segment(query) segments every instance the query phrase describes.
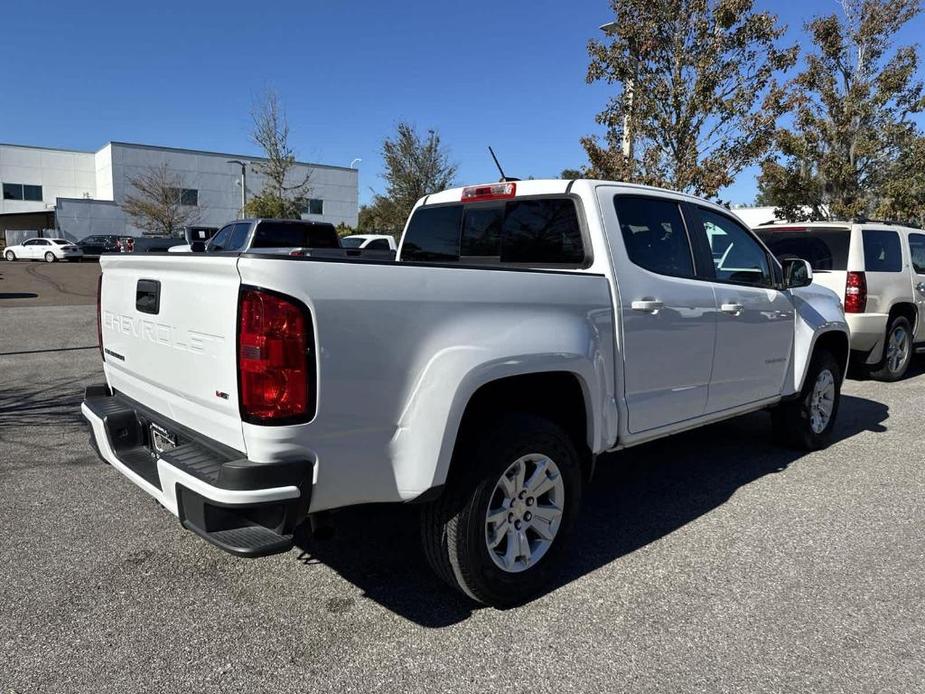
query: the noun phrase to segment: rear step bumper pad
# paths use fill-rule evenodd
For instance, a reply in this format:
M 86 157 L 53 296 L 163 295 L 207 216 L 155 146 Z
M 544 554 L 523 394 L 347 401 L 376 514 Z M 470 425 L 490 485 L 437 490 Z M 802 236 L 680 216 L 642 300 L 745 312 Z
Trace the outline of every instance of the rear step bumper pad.
M 88 387 L 80 410 L 91 426 L 98 455 L 179 518 L 183 526 L 224 550 L 240 556 L 262 556 L 289 550 L 293 544 L 293 531 L 306 517 L 310 500 L 314 461 L 294 460 L 275 463 L 254 463 L 240 457 L 240 453 L 209 440 L 146 408 L 121 394 L 110 394 L 107 385 Z M 147 425 L 153 422 L 178 435 L 178 447 L 157 457 L 146 448 Z

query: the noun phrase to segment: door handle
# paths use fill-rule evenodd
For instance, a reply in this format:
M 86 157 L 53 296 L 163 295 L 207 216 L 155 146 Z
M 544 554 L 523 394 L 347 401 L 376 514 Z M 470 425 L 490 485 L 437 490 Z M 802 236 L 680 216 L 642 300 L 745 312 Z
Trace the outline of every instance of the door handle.
M 741 314 L 744 308 L 742 304 L 736 303 L 725 303 L 720 305 L 720 310 L 725 313 L 732 315 L 737 316 Z
M 635 300 L 631 302 L 631 310 L 655 314 L 664 306 L 663 302 L 658 300 Z

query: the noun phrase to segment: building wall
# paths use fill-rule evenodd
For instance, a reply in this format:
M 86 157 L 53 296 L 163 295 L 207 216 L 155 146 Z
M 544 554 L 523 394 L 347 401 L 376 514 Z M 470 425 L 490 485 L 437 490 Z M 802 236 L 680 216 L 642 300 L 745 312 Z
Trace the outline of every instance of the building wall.
M 43 201 L 4 200 L 0 194 L 0 214 L 42 211 L 53 208 L 57 197 L 80 198 L 85 196 L 96 197 L 96 168 L 93 153 L 18 146 L 0 144 L 0 183 L 11 183 L 43 186 Z
M 240 166 L 228 163 L 229 158 L 259 163 L 260 159 L 255 157 L 111 142 L 95 153 L 73 152 L 27 147 L 0 145 L 0 181 L 43 186 L 43 202 L 0 201 L 0 213 L 39 211 L 56 207 L 57 227 L 75 238 L 102 233 L 139 235 L 143 233 L 124 214 L 119 206 L 131 191 L 130 180 L 153 168 L 166 164 L 179 180 L 181 186 L 198 190 L 199 224 L 218 227 L 240 216 Z M 323 200 L 323 215 L 304 214 L 302 218 L 356 226 L 358 219 L 358 173 L 355 169 L 314 164 L 298 163 L 292 173 L 292 182 L 302 181 L 307 174 L 310 182 L 309 197 Z M 262 191 L 264 180 L 252 166 L 248 166 L 247 195 L 252 196 Z

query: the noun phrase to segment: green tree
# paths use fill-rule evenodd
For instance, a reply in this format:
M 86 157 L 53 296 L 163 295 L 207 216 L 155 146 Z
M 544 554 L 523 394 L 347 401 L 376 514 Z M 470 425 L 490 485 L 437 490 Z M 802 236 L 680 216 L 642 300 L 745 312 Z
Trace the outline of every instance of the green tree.
M 452 187 L 458 166 L 450 161 L 448 151 L 441 143 L 440 137 L 436 130 L 430 129 L 426 138 L 422 138 L 408 122 L 398 122 L 394 136 L 384 139 L 381 152 L 384 160 L 386 188 L 384 194 L 375 194 L 370 204 L 360 209 L 359 228 L 365 232 L 389 233 L 397 236 L 401 233 L 408 215 L 416 202 L 426 195 Z
M 918 59 L 915 47 L 892 48 L 894 34 L 921 11 L 918 0 L 842 0 L 842 15 L 834 14 L 813 19 L 807 25 L 814 51 L 805 57 L 805 69 L 790 82 L 792 125 L 778 132 L 776 157 L 763 164 L 759 182 L 762 202 L 775 205 L 779 216 L 794 219 L 845 219 L 885 212 L 899 216 L 915 216 L 916 200 L 922 197 L 920 172 L 923 162 L 921 136 L 910 116 L 925 109 L 922 83 L 916 79 Z
M 578 179 L 584 177 L 581 171 L 577 169 L 565 168 L 567 169 L 563 169 L 559 176 L 560 179 Z
M 595 135 L 581 139 L 590 161 L 586 173 L 590 177 L 639 182 L 713 196 L 746 167 L 759 162 L 767 153 L 773 141 L 777 118 L 785 108 L 782 91 L 776 79 L 779 72 L 790 68 L 796 62 L 796 47 L 782 48 L 777 44 L 784 31 L 774 14 L 754 10 L 752 0 L 610 0 L 616 20 L 607 27 L 608 39 L 589 42 L 590 60 L 587 82 L 604 81 L 621 87 L 595 120 L 606 129 L 603 143 Z
M 266 160 L 253 164 L 254 172 L 264 176 L 265 182 L 262 191 L 248 200 L 244 212 L 245 216 L 253 217 L 300 218 L 310 194 L 310 172 L 304 175 L 294 176 L 293 171 L 297 161 L 289 144 L 289 124 L 276 92 L 268 90 L 252 109 L 253 126 L 251 138 L 262 150 Z

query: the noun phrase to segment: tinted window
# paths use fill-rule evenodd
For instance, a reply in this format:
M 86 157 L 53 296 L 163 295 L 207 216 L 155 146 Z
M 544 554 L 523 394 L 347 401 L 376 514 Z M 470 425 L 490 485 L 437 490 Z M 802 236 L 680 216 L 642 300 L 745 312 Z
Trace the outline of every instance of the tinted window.
M 180 204 L 187 206 L 198 206 L 198 190 L 194 189 L 181 189 L 180 198 Z
M 225 249 L 231 234 L 234 230 L 235 226 L 234 224 L 223 227 L 211 240 L 208 247 L 209 251 L 221 251 Z
M 501 233 L 505 210 L 504 203 L 487 206 L 472 206 L 465 209 L 460 244 L 460 256 L 464 261 L 479 260 L 498 262 L 501 260 Z
M 529 263 L 579 265 L 585 262 L 585 251 L 575 204 L 568 198 L 513 201 L 507 203 L 502 230 L 502 244 L 501 261 L 505 263 Z
M 34 245 L 38 245 L 38 240 L 32 239 L 33 240 L 28 240 L 23 243 L 24 246 Z
M 462 214 L 462 205 L 444 205 L 446 206 L 421 207 L 412 215 L 402 246 L 402 260 L 417 261 L 434 261 L 439 262 L 458 261 L 460 241 L 460 225 Z
M 899 236 L 897 232 L 882 230 L 870 230 L 866 229 L 862 231 L 865 262 L 865 270 L 872 272 L 900 272 L 902 268 L 902 256 Z
M 387 239 L 377 239 L 370 242 L 366 247 L 367 249 L 374 250 L 383 250 L 387 251 L 390 250 L 390 245 Z
M 755 232 L 774 254 L 780 259 L 796 257 L 808 261 L 814 270 L 825 271 L 837 270 L 842 271 L 847 269 L 850 234 L 849 229 L 827 229 L 806 228 L 784 230 L 756 229 Z
M 3 199 L 8 200 L 23 200 L 23 186 L 20 184 L 15 184 L 5 183 L 2 185 Z
M 451 262 L 461 259 L 465 262 L 528 264 L 578 265 L 584 262 L 585 256 L 580 227 L 574 202 L 566 198 L 545 198 L 534 200 L 515 200 L 505 203 L 454 205 L 419 208 L 412 217 L 405 238 L 402 254 L 402 260 Z
M 357 237 L 347 237 L 340 240 L 341 247 L 346 248 L 358 248 L 361 246 L 365 239 Z
M 772 286 L 772 280 L 767 253 L 744 227 L 729 218 L 700 207 L 700 214 L 712 254 L 716 279 L 720 281 L 757 286 Z
M 678 204 L 673 201 L 642 197 L 616 196 L 614 202 L 627 254 L 633 263 L 650 271 L 671 276 L 694 277 L 694 270 L 690 246 Z
M 914 233 L 909 235 L 909 243 L 914 270 L 918 274 L 925 274 L 925 234 L 916 234 Z
M 257 226 L 251 248 L 340 248 L 336 230 L 332 224 L 309 224 L 269 222 L 262 222 Z
M 229 236 L 225 250 L 230 251 L 241 251 L 245 246 L 250 229 L 250 223 L 239 223 L 234 225 L 233 229 Z

